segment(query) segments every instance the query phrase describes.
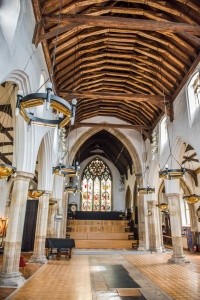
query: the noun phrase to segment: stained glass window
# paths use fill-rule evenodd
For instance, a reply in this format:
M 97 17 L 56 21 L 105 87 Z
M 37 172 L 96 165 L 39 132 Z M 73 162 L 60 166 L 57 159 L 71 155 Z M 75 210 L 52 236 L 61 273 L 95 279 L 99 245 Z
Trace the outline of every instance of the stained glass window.
M 97 157 L 89 163 L 86 167 L 83 173 L 82 184 L 82 211 L 111 211 L 112 203 L 112 186 L 111 173 L 109 169 L 105 163 Z

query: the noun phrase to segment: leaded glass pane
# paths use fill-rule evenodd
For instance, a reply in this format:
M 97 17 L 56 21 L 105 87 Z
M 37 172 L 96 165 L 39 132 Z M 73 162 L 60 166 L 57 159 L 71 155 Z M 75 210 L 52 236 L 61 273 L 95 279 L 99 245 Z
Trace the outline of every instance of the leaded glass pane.
M 82 211 L 111 211 L 112 203 L 112 197 L 111 199 L 112 191 L 112 187 L 111 174 L 109 169 L 102 160 L 97 157 L 92 161 L 91 161 L 85 169 L 83 175 L 83 182 L 82 205 Z

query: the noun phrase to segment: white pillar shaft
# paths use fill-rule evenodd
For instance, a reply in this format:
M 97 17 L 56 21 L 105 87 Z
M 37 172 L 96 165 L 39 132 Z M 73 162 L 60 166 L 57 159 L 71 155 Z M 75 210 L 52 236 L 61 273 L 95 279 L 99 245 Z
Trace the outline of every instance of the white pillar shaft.
M 142 196 L 139 197 L 138 206 L 138 219 L 139 235 L 139 245 L 138 250 L 146 250 L 146 234 L 145 225 L 144 208 L 144 197 Z
M 47 228 L 48 211 L 49 207 L 49 193 L 44 193 L 39 199 L 36 228 L 34 245 L 34 249 L 33 254 L 29 262 L 34 263 L 46 263 L 45 248 L 45 243 Z
M 181 215 L 179 199 L 179 194 L 172 193 L 170 194 L 166 194 L 166 195 L 168 202 L 170 214 L 170 218 L 171 232 L 172 238 L 173 254 L 171 259 L 169 260 L 172 262 L 179 263 L 177 262 L 185 261 L 185 258 L 183 252 L 183 248 L 181 232 L 181 221 L 180 217 Z
M 25 215 L 27 200 L 28 190 L 30 178 L 33 177 L 32 174 L 23 172 L 17 172 L 17 176 L 14 181 L 13 191 L 12 196 L 10 209 L 9 214 L 7 234 L 5 241 L 4 253 L 3 260 L 2 272 L 0 275 L 0 284 L 4 285 L 19 286 L 22 282 L 21 274 L 19 271 L 19 264 L 21 249 L 23 231 Z
M 148 210 L 149 214 L 148 218 L 149 236 L 149 250 L 152 251 L 158 252 L 162 252 L 161 241 L 160 236 L 159 225 L 159 221 L 158 210 L 156 206 L 156 201 L 155 201 L 151 200 L 153 201 L 148 201 Z
M 57 213 L 57 205 L 55 204 L 49 206 L 48 217 L 47 233 L 47 237 L 50 238 L 55 238 L 56 236 L 55 226 L 55 222 L 54 218 Z
M 68 206 L 68 193 L 64 193 L 66 194 L 63 194 L 63 219 L 61 231 L 61 236 L 62 238 L 66 238 L 67 222 Z

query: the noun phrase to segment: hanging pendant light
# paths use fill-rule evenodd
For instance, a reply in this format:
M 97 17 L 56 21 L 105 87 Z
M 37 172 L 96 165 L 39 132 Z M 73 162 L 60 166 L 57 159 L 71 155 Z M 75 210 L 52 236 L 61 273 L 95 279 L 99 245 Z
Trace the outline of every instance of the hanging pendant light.
M 169 169 L 167 164 L 166 163 L 165 169 L 160 171 L 159 172 L 159 178 L 170 180 L 175 179 L 179 179 L 184 177 L 185 173 L 185 169 L 182 165 L 180 169 Z
M 66 165 L 63 163 L 62 162 L 66 156 L 67 154 L 68 156 L 68 158 L 67 159 L 69 164 L 70 159 L 69 154 L 69 139 L 70 131 L 70 127 L 69 125 L 68 136 L 68 148 L 65 152 L 63 156 L 60 161 L 56 167 L 53 167 L 53 174 L 61 176 L 69 177 L 79 177 L 80 173 L 80 167 L 79 162 L 75 162 L 75 157 L 74 160 L 74 165 Z M 62 140 L 62 144 L 63 146 L 63 142 Z M 61 136 L 62 137 L 63 139 L 63 136 Z M 62 133 L 60 134 L 62 135 Z
M 53 54 L 52 61 L 52 69 L 50 75 L 50 80 L 47 84 L 46 93 L 35 93 L 27 95 L 23 97 L 22 91 L 18 91 L 16 107 L 16 116 L 20 114 L 28 124 L 34 124 L 42 126 L 46 126 L 63 128 L 65 126 L 71 121 L 72 124 L 74 124 L 77 100 L 73 98 L 70 104 L 65 100 L 53 94 L 52 95 L 53 85 L 53 77 L 55 61 L 57 44 L 58 40 L 59 29 L 61 22 L 62 5 L 62 1 L 60 1 L 60 8 L 58 16 L 58 21 L 56 31 L 56 37 Z M 28 109 L 37 107 L 38 106 L 45 106 L 48 111 L 50 107 L 54 110 L 58 112 L 59 117 L 56 119 L 40 118 L 34 115 L 34 113 L 28 111 Z
M 183 200 L 184 198 L 188 203 L 193 204 L 198 203 L 196 202 L 200 201 L 200 195 L 192 194 L 191 195 L 185 196 L 183 196 Z
M 162 89 L 164 101 L 165 114 L 166 122 L 166 135 L 168 140 L 169 152 L 169 156 L 166 163 L 164 168 L 160 171 L 159 172 L 159 178 L 170 180 L 184 178 L 185 176 L 185 169 L 183 165 L 179 167 L 181 167 L 182 168 L 174 169 L 168 167 L 168 162 L 170 158 L 175 160 L 176 162 L 176 164 L 180 165 L 179 163 L 174 157 L 172 153 L 170 137 L 169 132 L 167 118 L 166 101 L 164 89 L 164 87 L 162 84 Z
M 49 200 L 49 206 L 52 206 L 56 204 L 58 202 L 56 200 L 50 199 Z
M 3 179 L 8 177 L 12 175 L 16 170 L 16 168 L 10 165 L 4 164 L 0 164 L 0 179 Z M 1 156 L 0 158 L 1 160 Z
M 5 124 L 3 127 L 4 120 L 6 123 L 5 118 L 7 118 L 7 122 L 8 124 L 9 117 L 9 110 L 11 99 L 14 94 L 14 92 L 16 85 L 12 85 L 13 87 L 8 99 L 8 100 L 1 114 L 2 118 L 0 126 L 0 134 L 1 132 L 4 136 L 4 139 L 1 147 L 0 160 L 7 163 L 3 164 L 5 163 L 0 163 L 0 179 L 4 179 L 12 175 L 16 170 L 16 169 L 11 163 L 4 155 L 3 148 L 5 145 L 5 138 L 6 136 L 10 136 L 11 137 L 9 133 L 7 128 L 9 127 L 7 123 L 6 127 Z M 9 151 L 8 152 L 9 154 Z
M 142 195 L 149 194 L 153 194 L 155 192 L 155 188 L 151 188 L 148 183 L 148 181 L 145 177 L 145 175 L 148 169 L 149 169 L 148 165 L 147 167 L 145 163 L 146 161 L 146 150 L 145 145 L 142 138 L 142 127 L 141 130 L 141 139 L 142 153 L 142 157 L 144 165 L 143 168 L 144 171 L 143 176 L 145 182 L 146 180 L 147 186 L 145 187 L 140 187 L 140 183 L 137 188 L 138 194 Z M 144 146 L 143 145 L 144 143 Z M 144 151 L 143 149 L 144 148 Z
M 168 204 L 166 203 L 160 203 L 157 205 L 156 206 L 163 211 L 169 210 L 168 209 Z
M 73 99 L 71 105 L 65 100 L 57 96 L 52 94 L 52 84 L 50 81 L 47 86 L 47 93 L 36 93 L 30 94 L 24 97 L 22 95 L 22 91 L 18 91 L 17 97 L 16 112 L 16 117 L 20 113 L 21 115 L 28 124 L 33 124 L 43 126 L 57 127 L 61 128 L 68 124 L 71 119 L 73 123 L 74 122 L 77 100 Z M 32 113 L 27 110 L 29 108 L 33 108 L 42 105 L 46 105 L 46 110 L 48 110 L 50 106 L 59 113 L 59 116 L 62 114 L 63 117 L 59 117 L 57 119 L 48 119 L 40 118 L 36 116 Z
M 36 199 L 43 195 L 45 191 L 41 190 L 33 189 L 29 189 L 28 192 L 28 197 L 32 199 Z
M 69 183 L 69 184 L 65 186 L 65 191 L 67 191 L 69 193 L 75 193 L 73 194 L 77 193 L 81 193 L 82 192 L 82 188 L 80 187 L 78 187 L 78 182 L 74 187 L 73 184 Z
M 148 186 L 146 187 L 139 188 L 138 186 L 138 190 L 137 188 L 139 194 L 143 195 L 146 194 L 151 194 L 155 192 L 155 188 L 152 188 Z

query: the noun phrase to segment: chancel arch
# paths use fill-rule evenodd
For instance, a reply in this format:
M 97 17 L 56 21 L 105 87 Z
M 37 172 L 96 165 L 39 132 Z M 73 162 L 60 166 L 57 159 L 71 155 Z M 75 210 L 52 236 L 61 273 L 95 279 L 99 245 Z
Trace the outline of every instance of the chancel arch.
M 131 191 L 129 186 L 128 186 L 126 191 L 125 202 L 125 207 L 131 209 L 132 205 L 133 207 L 132 202 L 132 196 Z

